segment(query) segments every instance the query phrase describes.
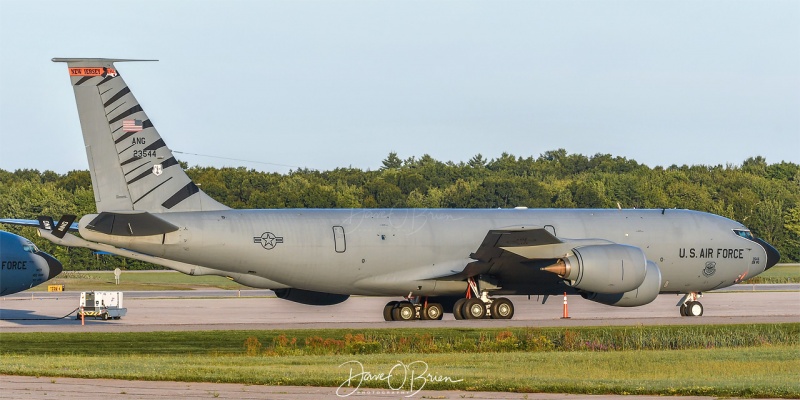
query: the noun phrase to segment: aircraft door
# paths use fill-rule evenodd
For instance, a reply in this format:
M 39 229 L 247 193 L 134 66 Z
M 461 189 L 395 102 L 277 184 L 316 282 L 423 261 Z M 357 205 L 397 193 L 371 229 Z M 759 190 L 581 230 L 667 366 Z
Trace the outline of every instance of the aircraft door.
M 344 253 L 346 250 L 346 244 L 344 228 L 340 226 L 334 226 L 333 229 L 335 249 L 336 253 Z

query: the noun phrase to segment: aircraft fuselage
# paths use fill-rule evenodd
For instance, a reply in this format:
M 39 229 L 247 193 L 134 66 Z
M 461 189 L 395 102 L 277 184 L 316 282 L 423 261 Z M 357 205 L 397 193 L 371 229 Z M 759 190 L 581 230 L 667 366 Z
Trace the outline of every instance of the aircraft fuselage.
M 291 287 L 330 293 L 376 295 L 462 295 L 466 284 L 463 280 L 430 279 L 431 275 L 447 277 L 463 270 L 489 230 L 543 228 L 567 243 L 553 248 L 552 260 L 587 241 L 625 244 L 641 248 L 649 261 L 656 263 L 661 271 L 661 293 L 701 292 L 728 286 L 764 271 L 767 266 L 767 251 L 756 242 L 737 233 L 747 230 L 742 224 L 713 214 L 686 210 L 589 210 L 521 209 L 484 210 L 455 209 L 280 209 L 276 210 L 229 210 L 164 213 L 157 216 L 179 227 L 177 232 L 147 237 L 124 237 L 107 235 L 84 228 L 95 215 L 85 216 L 80 223 L 80 232 L 84 238 L 156 256 L 233 273 L 255 275 Z M 557 294 L 568 288 L 554 275 L 531 266 L 517 269 L 499 284 L 498 294 Z

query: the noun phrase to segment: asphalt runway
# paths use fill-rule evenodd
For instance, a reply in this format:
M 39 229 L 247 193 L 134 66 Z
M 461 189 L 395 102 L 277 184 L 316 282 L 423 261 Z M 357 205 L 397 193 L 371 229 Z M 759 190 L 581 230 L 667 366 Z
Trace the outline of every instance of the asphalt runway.
M 795 290 L 797 285 L 748 285 L 745 291 L 708 292 L 701 300 L 705 309 L 703 317 L 681 317 L 676 306 L 681 297 L 674 295 L 661 295 L 652 303 L 645 306 L 629 308 L 607 306 L 582 299 L 578 296 L 568 296 L 569 319 L 563 319 L 563 296 L 551 296 L 544 305 L 537 296 L 510 296 L 516 308 L 513 320 L 455 320 L 449 313 L 440 321 L 385 322 L 382 317 L 382 308 L 386 302 L 396 298 L 355 297 L 335 306 L 306 306 L 271 297 L 272 292 L 264 290 L 231 291 L 219 290 L 152 292 L 126 292 L 123 300 L 128 314 L 119 320 L 86 319 L 84 327 L 74 316 L 58 319 L 73 312 L 79 305 L 79 292 L 47 293 L 24 293 L 0 298 L 0 332 L 135 332 L 148 331 L 298 329 L 337 328 L 351 329 L 409 327 L 527 327 L 634 325 L 733 324 L 756 323 L 800 322 L 800 291 Z

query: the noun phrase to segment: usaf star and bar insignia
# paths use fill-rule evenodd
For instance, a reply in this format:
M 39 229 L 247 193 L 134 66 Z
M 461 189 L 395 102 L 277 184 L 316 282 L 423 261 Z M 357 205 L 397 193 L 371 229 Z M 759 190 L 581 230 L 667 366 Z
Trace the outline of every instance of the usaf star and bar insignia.
M 266 232 L 259 236 L 253 238 L 255 243 L 259 243 L 264 249 L 269 250 L 275 248 L 278 244 L 283 243 L 284 238 L 277 236 L 271 232 Z

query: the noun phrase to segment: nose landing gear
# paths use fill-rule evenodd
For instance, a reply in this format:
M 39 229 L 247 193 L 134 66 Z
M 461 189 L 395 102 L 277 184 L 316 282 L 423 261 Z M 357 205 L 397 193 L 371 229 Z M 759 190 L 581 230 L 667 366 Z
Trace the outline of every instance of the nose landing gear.
M 704 311 L 703 306 L 697 299 L 702 297 L 702 293 L 698 292 L 692 292 L 687 294 L 679 301 L 677 305 L 680 306 L 680 312 L 681 316 L 692 317 L 698 316 L 702 316 Z

